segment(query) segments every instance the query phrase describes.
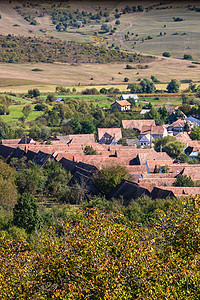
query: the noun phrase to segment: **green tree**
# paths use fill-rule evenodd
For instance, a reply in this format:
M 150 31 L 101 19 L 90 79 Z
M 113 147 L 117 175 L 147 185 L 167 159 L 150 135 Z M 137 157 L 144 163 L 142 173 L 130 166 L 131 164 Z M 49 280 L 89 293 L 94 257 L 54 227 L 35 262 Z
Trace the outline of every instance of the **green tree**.
M 58 85 L 60 86 L 56 86 L 56 88 L 55 92 L 58 94 L 67 94 L 68 92 L 66 87 L 62 85 Z
M 67 185 L 72 177 L 71 174 L 64 169 L 61 164 L 53 160 L 51 161 L 46 163 L 43 169 L 44 169 L 44 175 L 46 178 L 45 187 L 46 193 L 51 195 L 55 197 L 58 201 L 64 202 L 68 202 L 67 196 L 68 190 Z
M 91 134 L 95 132 L 96 128 L 93 123 L 93 122 L 89 120 L 84 120 L 86 121 L 82 121 L 81 124 L 81 132 L 79 133 L 87 134 Z
M 89 145 L 85 146 L 84 150 L 84 154 L 87 155 L 97 155 L 97 151 L 91 146 L 87 146 Z
M 19 193 L 23 194 L 24 193 L 28 193 L 35 194 L 40 193 L 43 189 L 45 185 L 45 179 L 43 175 L 42 169 L 38 168 L 40 167 L 34 164 L 32 162 L 31 165 L 24 169 L 19 169 L 16 175 L 16 182 L 18 189 Z
M 194 183 L 190 176 L 184 175 L 179 174 L 176 179 L 174 183 L 173 184 L 174 186 L 181 187 L 194 187 Z
M 130 84 L 132 83 L 128 84 L 127 89 L 129 89 L 131 93 L 140 93 L 141 91 L 141 86 L 138 84 L 134 83 Z
M 56 99 L 55 95 L 52 93 L 50 94 L 48 94 L 47 97 L 47 101 L 52 102 L 54 102 Z
M 180 86 L 181 86 L 180 82 L 176 79 L 172 79 L 168 85 L 167 84 L 167 89 L 169 93 L 178 93 L 179 91 Z
M 15 204 L 17 200 L 17 188 L 15 184 L 15 173 L 13 169 L 7 164 L 0 160 L 0 206 L 5 207 L 3 206 L 11 205 Z
M 156 88 L 153 82 L 146 78 L 145 78 L 140 82 L 141 88 L 143 93 L 153 93 L 156 89 Z
M 155 107 L 152 107 L 150 111 L 146 113 L 145 114 L 145 118 L 148 119 L 154 119 L 156 123 L 159 123 L 161 118 L 161 116 L 158 111 L 157 111 Z
M 167 153 L 168 155 L 174 159 L 178 159 L 181 154 L 184 154 L 184 144 L 176 139 L 175 137 L 171 136 L 167 136 L 165 137 L 157 138 L 154 143 L 154 149 L 158 152 L 162 151 Z
M 41 218 L 38 211 L 38 207 L 35 199 L 31 194 L 27 193 L 25 193 L 19 197 L 17 202 L 14 207 L 13 212 L 13 224 L 20 228 L 24 228 L 28 234 L 29 233 L 30 233 L 40 226 Z
M 22 110 L 23 115 L 27 118 L 29 115 L 31 111 L 31 105 L 25 105 Z
M 200 127 L 198 126 L 194 126 L 191 131 L 190 137 L 194 140 L 200 140 Z
M 123 179 L 130 180 L 132 179 L 132 177 L 128 172 L 125 167 L 124 167 L 120 165 L 115 165 L 117 166 L 113 166 L 102 168 L 94 178 L 94 182 L 95 184 L 106 197 L 108 197 L 117 185 L 120 184 Z
M 167 109 L 164 105 L 163 107 L 161 107 L 158 109 L 158 113 L 161 115 L 161 119 L 164 120 L 166 120 L 169 114 Z
M 28 90 L 28 97 L 30 97 L 31 98 L 40 96 L 40 92 L 38 88 L 34 88 L 36 89 L 32 89 Z

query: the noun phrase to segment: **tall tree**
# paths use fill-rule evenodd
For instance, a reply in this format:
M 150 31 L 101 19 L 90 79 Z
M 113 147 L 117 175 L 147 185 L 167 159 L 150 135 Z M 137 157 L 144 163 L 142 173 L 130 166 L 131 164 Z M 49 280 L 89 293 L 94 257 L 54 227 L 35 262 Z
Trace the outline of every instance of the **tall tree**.
M 18 200 L 13 210 L 13 224 L 20 228 L 23 228 L 29 233 L 33 232 L 35 229 L 39 227 L 40 223 L 40 216 L 38 210 L 38 206 L 37 206 L 35 198 L 31 195 L 28 193 L 24 193 L 26 194 L 21 195 Z
M 178 93 L 179 91 L 179 90 L 181 83 L 176 79 L 172 79 L 169 84 L 168 83 L 167 89 L 169 93 Z

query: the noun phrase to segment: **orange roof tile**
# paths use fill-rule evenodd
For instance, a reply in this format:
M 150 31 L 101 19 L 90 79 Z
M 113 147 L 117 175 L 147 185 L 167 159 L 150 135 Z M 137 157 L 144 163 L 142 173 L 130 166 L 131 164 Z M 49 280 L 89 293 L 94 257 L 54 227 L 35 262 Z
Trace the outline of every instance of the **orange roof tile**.
M 142 126 L 152 126 L 150 125 L 155 126 L 155 121 L 153 120 L 148 120 L 145 119 L 141 120 L 122 120 L 122 127 L 125 129 L 136 129 L 140 131 L 142 130 Z
M 98 128 L 98 138 L 99 140 L 103 137 L 105 133 L 107 133 L 113 137 L 115 136 L 115 140 L 116 142 L 122 138 L 122 135 L 121 128 Z
M 145 126 L 147 125 L 143 126 L 142 127 L 140 134 L 142 135 L 151 134 L 149 133 L 156 134 L 163 134 L 164 132 L 164 127 L 162 126 Z

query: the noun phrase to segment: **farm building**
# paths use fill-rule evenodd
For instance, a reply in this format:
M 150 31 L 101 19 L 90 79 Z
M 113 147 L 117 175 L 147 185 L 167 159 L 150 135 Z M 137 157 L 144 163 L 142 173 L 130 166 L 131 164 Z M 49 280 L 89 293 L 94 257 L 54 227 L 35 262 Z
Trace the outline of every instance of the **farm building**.
M 55 101 L 58 103 L 64 103 L 64 102 L 63 98 L 59 98 Z
M 119 100 L 123 100 L 134 99 L 136 103 L 138 100 L 138 96 L 135 94 L 123 94 L 121 95 Z

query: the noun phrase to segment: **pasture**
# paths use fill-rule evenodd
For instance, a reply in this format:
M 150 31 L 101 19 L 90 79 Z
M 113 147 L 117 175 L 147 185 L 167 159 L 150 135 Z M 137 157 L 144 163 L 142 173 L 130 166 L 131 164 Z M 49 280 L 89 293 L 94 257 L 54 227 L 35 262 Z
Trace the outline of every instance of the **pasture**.
M 33 64 L 29 63 L 25 64 L 1 64 L 0 81 L 0 92 L 5 92 L 26 93 L 30 89 L 38 87 L 41 92 L 54 92 L 57 85 L 63 85 L 69 87 L 75 87 L 79 91 L 91 86 L 107 87 L 107 88 L 112 86 L 117 87 L 122 91 L 126 90 L 127 85 L 124 81 L 125 76 L 129 79 L 128 83 L 137 82 L 144 78 L 150 78 L 152 74 L 157 77 L 163 84 L 162 86 L 164 89 L 169 81 L 173 78 L 181 80 L 192 80 L 195 82 L 200 82 L 200 65 L 195 65 L 197 68 L 187 68 L 191 63 L 187 61 L 170 58 L 158 58 L 153 62 L 149 63 L 149 68 L 140 70 L 136 69 L 126 69 L 126 63 L 94 64 L 83 64 L 79 65 L 63 64 L 46 64 L 38 63 Z M 35 67 L 44 70 L 41 72 L 32 72 Z M 181 85 L 181 89 L 185 89 L 185 85 Z

